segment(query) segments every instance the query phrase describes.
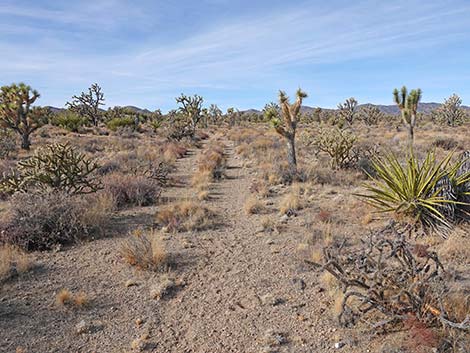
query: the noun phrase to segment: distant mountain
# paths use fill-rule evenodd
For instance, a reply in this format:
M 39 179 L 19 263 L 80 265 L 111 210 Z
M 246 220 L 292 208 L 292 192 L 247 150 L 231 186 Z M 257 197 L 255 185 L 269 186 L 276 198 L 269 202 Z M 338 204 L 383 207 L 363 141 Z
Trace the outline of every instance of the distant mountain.
M 390 115 L 396 115 L 400 114 L 399 108 L 395 105 L 376 105 L 367 103 L 358 105 L 359 108 L 370 105 L 378 107 L 383 113 Z M 431 103 L 420 103 L 418 107 L 418 112 L 429 113 L 442 105 L 439 103 L 429 102 Z M 134 106 L 125 106 L 124 108 L 129 109 L 141 114 L 147 114 L 152 112 L 147 109 Z M 302 113 L 307 114 L 311 113 L 318 108 L 307 106 L 302 106 L 301 111 Z M 239 111 L 244 114 L 261 114 L 262 111 L 255 109 L 247 109 L 247 110 Z M 60 108 L 51 106 L 47 106 L 54 113 L 56 113 L 65 110 L 65 108 Z M 463 109 L 470 112 L 470 106 L 462 106 L 462 110 Z M 322 110 L 327 111 L 333 111 L 337 109 L 325 108 L 321 108 Z

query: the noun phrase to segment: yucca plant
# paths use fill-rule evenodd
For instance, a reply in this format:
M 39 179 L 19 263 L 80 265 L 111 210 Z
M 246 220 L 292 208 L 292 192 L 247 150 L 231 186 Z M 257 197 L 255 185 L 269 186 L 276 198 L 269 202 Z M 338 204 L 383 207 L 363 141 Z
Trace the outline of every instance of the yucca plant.
M 410 154 L 405 163 L 401 164 L 396 155 L 392 154 L 373 160 L 372 165 L 376 173 L 371 182 L 365 185 L 367 193 L 357 195 L 362 197 L 380 212 L 391 213 L 415 229 L 415 226 L 421 226 L 424 231 L 435 231 L 444 235 L 455 220 L 455 209 L 469 204 L 463 201 L 469 193 L 470 172 L 461 173 L 461 166 L 466 160 L 462 159 L 456 163 L 451 161 L 453 153 L 449 153 L 443 160 L 437 162 L 434 152 L 429 152 L 421 163 L 413 153 Z

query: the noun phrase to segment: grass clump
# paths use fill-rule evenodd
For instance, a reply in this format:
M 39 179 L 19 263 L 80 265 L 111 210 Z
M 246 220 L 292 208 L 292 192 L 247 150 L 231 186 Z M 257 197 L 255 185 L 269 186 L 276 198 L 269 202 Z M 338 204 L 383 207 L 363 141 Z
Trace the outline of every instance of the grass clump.
M 216 213 L 212 210 L 196 201 L 187 200 L 168 205 L 159 211 L 156 216 L 157 222 L 171 231 L 188 231 L 201 230 L 211 228 L 216 225 L 215 216 L 216 218 Z
M 122 242 L 120 250 L 120 253 L 124 260 L 131 265 L 142 269 L 155 270 L 153 271 L 164 269 L 168 264 L 168 255 L 163 240 L 156 231 L 145 231 L 141 229 L 137 229 L 132 232 L 129 237 Z

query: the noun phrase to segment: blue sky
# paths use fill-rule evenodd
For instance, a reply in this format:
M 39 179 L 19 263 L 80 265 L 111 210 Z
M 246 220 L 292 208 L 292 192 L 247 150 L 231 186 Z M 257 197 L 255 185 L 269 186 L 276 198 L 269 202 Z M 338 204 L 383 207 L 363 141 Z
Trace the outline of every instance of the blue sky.
M 2 0 L 0 4 L 0 85 L 23 81 L 43 94 L 37 104 L 61 106 L 73 95 L 85 90 L 92 82 L 99 82 L 105 93 L 107 106 L 130 105 L 166 111 L 176 106 L 174 98 L 181 93 L 203 95 L 207 104 L 215 103 L 222 107 L 261 108 L 268 102 L 276 99 L 278 88 L 292 93 L 300 86 L 310 94 L 304 104 L 312 106 L 335 107 L 337 103 L 353 96 L 361 103 L 392 104 L 392 89 L 406 84 L 410 88 L 422 87 L 424 102 L 440 101 L 454 93 L 460 94 L 465 104 L 470 105 L 470 1 L 466 0 L 323 1 L 290 1 L 267 0 L 256 1 L 204 0 L 155 1 L 107 0 L 80 1 Z

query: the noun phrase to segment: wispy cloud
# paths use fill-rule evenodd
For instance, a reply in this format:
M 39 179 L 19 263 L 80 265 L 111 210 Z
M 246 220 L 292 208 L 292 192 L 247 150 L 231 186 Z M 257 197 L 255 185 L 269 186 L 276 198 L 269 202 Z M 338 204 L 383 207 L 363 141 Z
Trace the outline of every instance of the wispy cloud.
M 0 49 L 4 54 L 0 59 L 0 64 L 9 74 L 9 79 L 16 75 L 26 80 L 28 76 L 46 79 L 52 84 L 65 80 L 78 83 L 102 81 L 112 89 L 120 85 L 126 86 L 126 94 L 146 92 L 166 97 L 179 90 L 240 90 L 243 86 L 261 89 L 268 81 L 275 85 L 282 83 L 288 86 L 296 85 L 301 71 L 307 68 L 313 72 L 323 65 L 340 65 L 355 60 L 390 57 L 390 65 L 406 65 L 405 56 L 425 50 L 457 43 L 470 36 L 470 4 L 459 1 L 397 1 L 390 5 L 374 0 L 323 5 L 307 2 L 291 8 L 285 6 L 253 14 L 239 13 L 230 18 L 225 17 L 179 39 L 173 43 L 163 42 L 150 34 L 140 37 L 132 37 L 132 31 L 142 23 L 150 23 L 155 16 L 142 7 L 118 0 L 94 1 L 83 8 L 73 5 L 57 9 L 26 8 L 19 5 L 0 5 L 0 17 L 12 16 L 74 26 L 75 30 L 71 36 L 50 35 L 59 31 L 30 22 L 28 26 L 0 25 L 10 33 L 18 36 L 39 34 L 39 40 L 32 42 L 0 42 Z M 110 42 L 123 34 L 123 28 L 129 30 L 126 45 L 106 48 L 106 43 L 99 45 L 94 40 L 95 32 L 100 26 L 107 31 Z M 117 99 L 123 99 L 124 89 L 113 95 Z M 400 63 L 394 63 L 394 57 L 400 57 Z M 146 104 L 150 99 L 140 100 Z M 173 30 L 168 27 L 168 36 Z

